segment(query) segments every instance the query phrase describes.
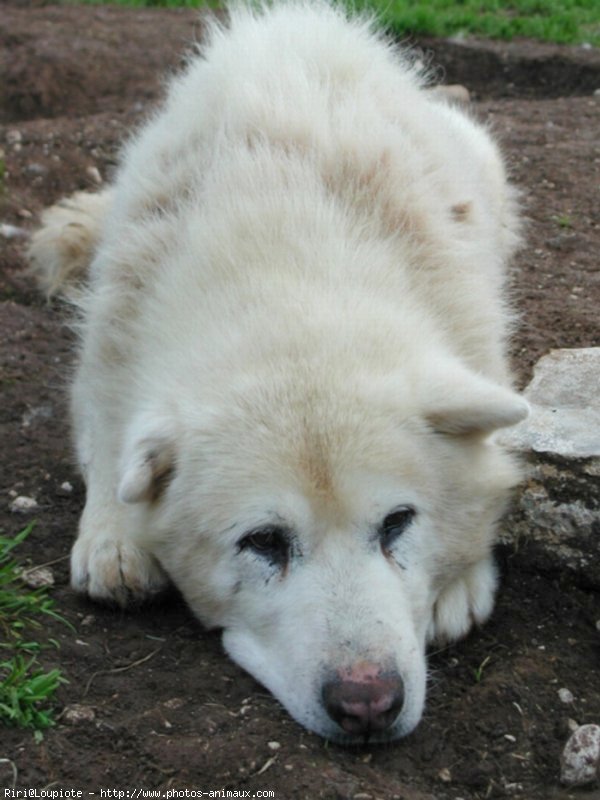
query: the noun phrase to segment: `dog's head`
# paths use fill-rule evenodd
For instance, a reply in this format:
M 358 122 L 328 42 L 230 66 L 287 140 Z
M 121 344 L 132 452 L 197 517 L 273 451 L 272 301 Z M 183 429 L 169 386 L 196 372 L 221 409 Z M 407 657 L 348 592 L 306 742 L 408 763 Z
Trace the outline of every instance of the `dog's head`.
M 518 477 L 512 461 L 489 442 L 489 433 L 526 415 L 526 404 L 513 393 L 455 366 L 419 385 L 392 380 L 347 379 L 343 392 L 335 372 L 317 384 L 310 370 L 297 365 L 292 380 L 280 381 L 263 372 L 241 381 L 215 412 L 199 411 L 180 400 L 177 410 L 163 417 L 151 414 L 136 423 L 124 457 L 120 494 L 125 501 L 140 502 L 151 547 L 198 617 L 210 627 L 223 627 L 225 646 L 232 658 L 264 684 L 301 724 L 329 739 L 344 742 L 393 739 L 409 733 L 419 721 L 424 705 L 426 677 L 425 649 L 428 638 L 459 635 L 490 612 L 495 584 L 489 558 L 494 525 L 503 508 L 507 490 Z

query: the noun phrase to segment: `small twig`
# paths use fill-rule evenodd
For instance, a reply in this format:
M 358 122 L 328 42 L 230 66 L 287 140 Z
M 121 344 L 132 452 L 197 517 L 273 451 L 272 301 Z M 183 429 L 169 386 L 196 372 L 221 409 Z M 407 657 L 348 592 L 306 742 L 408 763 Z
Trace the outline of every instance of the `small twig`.
M 253 777 L 259 776 L 265 772 L 274 764 L 277 759 L 277 756 L 273 756 L 268 759 L 265 763 L 257 772 L 253 773 Z
M 36 570 L 51 566 L 55 564 L 66 560 L 70 558 L 69 553 L 67 555 L 60 557 L 48 562 L 41 564 L 36 564 L 30 567 L 21 570 L 20 575 L 23 576 L 27 574 Z
M 144 663 L 149 660 L 159 652 L 163 648 L 158 648 L 147 655 L 127 665 L 106 670 L 101 670 L 96 672 L 91 675 L 86 685 L 82 698 L 83 700 L 87 695 L 92 683 L 95 678 L 101 675 L 106 675 L 124 672 L 128 670 L 136 667 Z

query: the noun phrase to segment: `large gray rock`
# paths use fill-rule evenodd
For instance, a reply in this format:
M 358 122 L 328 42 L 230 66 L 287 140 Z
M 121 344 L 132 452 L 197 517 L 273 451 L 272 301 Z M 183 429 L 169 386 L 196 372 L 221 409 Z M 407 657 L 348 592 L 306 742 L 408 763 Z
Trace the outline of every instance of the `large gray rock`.
M 534 377 L 524 394 L 531 404 L 532 412 L 527 420 L 498 437 L 503 444 L 523 454 L 529 466 L 526 482 L 520 487 L 514 510 L 504 524 L 501 539 L 502 543 L 521 549 L 525 543 L 541 570 L 571 572 L 582 585 L 600 588 L 600 348 L 553 350 L 535 366 Z
M 564 458 L 600 458 L 600 348 L 554 350 L 539 360 L 534 370 L 534 376 L 524 394 L 532 406 L 532 413 L 526 421 L 506 432 L 502 437 L 505 443 L 523 452 L 551 453 Z

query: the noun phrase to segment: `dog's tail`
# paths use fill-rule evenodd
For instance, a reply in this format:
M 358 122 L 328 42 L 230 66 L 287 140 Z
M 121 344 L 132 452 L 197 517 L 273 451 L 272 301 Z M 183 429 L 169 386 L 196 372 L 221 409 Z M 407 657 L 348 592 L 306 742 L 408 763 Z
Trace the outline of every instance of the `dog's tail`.
M 32 237 L 28 252 L 32 272 L 36 277 L 42 289 L 50 296 L 59 293 L 70 295 L 77 285 L 81 285 L 85 280 L 89 266 L 94 256 L 107 215 L 111 199 L 111 189 L 96 193 L 78 192 L 44 211 L 41 218 L 41 226 Z

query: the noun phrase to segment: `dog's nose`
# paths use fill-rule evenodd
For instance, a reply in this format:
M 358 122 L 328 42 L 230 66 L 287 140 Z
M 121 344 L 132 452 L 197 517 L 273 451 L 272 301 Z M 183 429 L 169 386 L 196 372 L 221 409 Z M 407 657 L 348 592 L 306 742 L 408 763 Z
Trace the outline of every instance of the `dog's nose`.
M 402 678 L 394 671 L 383 671 L 374 664 L 361 662 L 348 669 L 341 670 L 335 678 L 324 684 L 322 692 L 323 703 L 328 714 L 346 733 L 365 736 L 373 732 L 382 732 L 393 725 L 403 705 L 404 699 L 404 690 Z

